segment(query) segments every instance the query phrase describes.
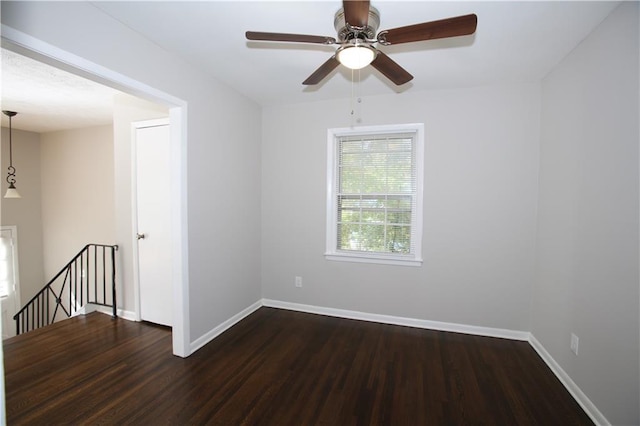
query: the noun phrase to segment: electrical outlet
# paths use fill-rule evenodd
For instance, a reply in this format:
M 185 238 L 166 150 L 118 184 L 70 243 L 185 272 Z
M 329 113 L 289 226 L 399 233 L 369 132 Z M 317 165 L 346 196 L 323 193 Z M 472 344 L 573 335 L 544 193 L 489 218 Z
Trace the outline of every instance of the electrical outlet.
M 571 351 L 576 355 L 578 355 L 579 337 L 572 333 L 571 336 L 571 344 L 570 342 Z
M 298 276 L 296 276 L 295 279 L 295 287 L 301 288 L 302 286 L 302 277 Z

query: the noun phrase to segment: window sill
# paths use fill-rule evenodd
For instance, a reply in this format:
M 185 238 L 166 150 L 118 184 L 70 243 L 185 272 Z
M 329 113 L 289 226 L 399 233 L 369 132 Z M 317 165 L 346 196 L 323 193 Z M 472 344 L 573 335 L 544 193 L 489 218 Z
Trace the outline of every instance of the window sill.
M 401 266 L 420 267 L 423 263 L 423 259 L 408 258 L 392 257 L 381 255 L 368 254 L 338 253 L 325 253 L 325 258 L 328 260 L 333 261 L 354 262 L 359 263 L 380 264 Z

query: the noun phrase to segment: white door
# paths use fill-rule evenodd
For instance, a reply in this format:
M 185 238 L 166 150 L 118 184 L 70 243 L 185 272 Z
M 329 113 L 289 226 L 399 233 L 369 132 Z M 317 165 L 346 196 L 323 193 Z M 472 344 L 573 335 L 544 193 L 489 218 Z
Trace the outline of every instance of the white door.
M 137 206 L 137 221 L 134 231 L 136 235 L 138 254 L 138 263 L 139 315 L 142 320 L 168 326 L 172 326 L 172 280 L 170 188 L 170 132 L 168 119 L 134 123 L 135 183 L 135 198 Z
M 4 339 L 15 336 L 16 329 L 13 317 L 19 308 L 18 277 L 17 235 L 17 228 L 14 226 L 4 226 L 0 228 L 0 300 L 1 310 L 2 338 Z

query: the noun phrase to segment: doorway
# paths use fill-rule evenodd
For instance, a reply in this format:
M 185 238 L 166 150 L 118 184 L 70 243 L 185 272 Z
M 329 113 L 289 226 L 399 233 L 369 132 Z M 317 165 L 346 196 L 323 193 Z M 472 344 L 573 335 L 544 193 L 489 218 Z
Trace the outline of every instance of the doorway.
M 172 233 L 172 252 L 173 266 L 171 278 L 173 285 L 172 305 L 173 311 L 172 337 L 174 354 L 181 357 L 187 357 L 192 353 L 189 329 L 187 204 L 186 164 L 187 160 L 186 152 L 187 140 L 187 102 L 170 94 L 154 88 L 142 82 L 134 80 L 124 75 L 69 52 L 60 49 L 18 31 L 3 27 L 2 46 L 20 54 L 52 66 L 62 69 L 144 99 L 168 106 L 171 125 L 170 136 L 171 156 L 172 160 L 170 194 Z
M 16 330 L 13 318 L 19 308 L 20 299 L 19 290 L 18 257 L 18 251 L 17 246 L 18 242 L 16 226 L 2 226 L 0 229 L 0 303 L 2 316 L 1 320 L 2 326 L 2 340 L 16 335 Z

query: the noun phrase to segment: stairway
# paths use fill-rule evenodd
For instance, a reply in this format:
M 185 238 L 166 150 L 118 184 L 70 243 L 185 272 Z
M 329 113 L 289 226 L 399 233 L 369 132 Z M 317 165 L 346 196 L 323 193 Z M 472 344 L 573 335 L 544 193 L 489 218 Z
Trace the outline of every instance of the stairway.
M 16 335 L 49 325 L 59 320 L 85 313 L 91 307 L 100 306 L 112 308 L 112 316 L 117 318 L 116 285 L 116 262 L 115 253 L 118 249 L 118 245 L 88 244 L 76 255 L 13 317 L 16 323 Z

